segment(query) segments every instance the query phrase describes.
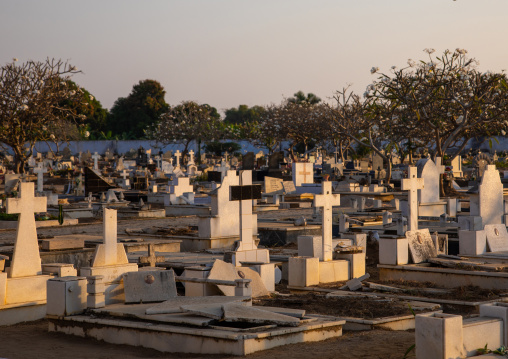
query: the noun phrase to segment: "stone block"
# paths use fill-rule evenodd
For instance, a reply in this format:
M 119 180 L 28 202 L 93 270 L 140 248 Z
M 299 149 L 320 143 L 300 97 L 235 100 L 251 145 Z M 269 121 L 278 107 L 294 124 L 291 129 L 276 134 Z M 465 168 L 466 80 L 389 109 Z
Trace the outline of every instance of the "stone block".
M 59 277 L 76 276 L 77 276 L 77 271 L 74 267 L 73 264 L 63 263 L 51 263 L 47 264 L 42 264 L 42 271 L 46 273 L 55 275 Z
M 90 276 L 92 277 L 87 277 L 87 293 L 90 294 L 103 294 L 105 291 L 105 285 L 103 281 L 103 276 Z
M 467 357 L 475 355 L 478 348 L 483 348 L 486 344 L 488 348 L 498 348 L 503 345 L 504 337 L 503 322 L 500 318 L 480 317 L 474 317 L 472 318 L 464 319 L 462 328 L 463 334 L 463 349 Z
M 168 300 L 177 296 L 175 277 L 174 270 L 167 270 L 165 271 L 154 271 L 134 272 L 126 273 L 124 277 L 125 303 L 135 303 L 158 302 Z
M 89 294 L 87 297 L 87 308 L 101 308 L 105 307 L 105 294 Z
M 86 278 L 82 277 L 66 277 L 64 278 L 54 278 L 47 281 L 47 314 L 61 317 L 83 313 L 87 307 Z
M 453 358 L 461 358 L 464 356 L 463 343 L 462 316 L 456 315 L 437 313 L 415 315 L 415 335 L 416 357 L 420 359 Z
M 502 345 L 507 346 L 508 344 L 508 303 L 496 302 L 498 303 L 491 303 L 480 305 L 479 313 L 480 317 L 485 317 L 498 318 L 503 320 L 503 340 Z M 489 348 L 493 347 L 489 342 Z
M 80 275 L 84 277 L 96 276 L 99 275 L 103 276 L 104 283 L 120 282 L 123 278 L 123 274 L 130 272 L 137 272 L 139 266 L 135 263 L 129 263 L 127 264 L 115 265 L 92 267 L 82 267 L 80 270 Z
M 340 259 L 349 261 L 349 268 L 350 278 L 357 278 L 362 276 L 365 274 L 366 264 L 365 266 L 366 257 L 366 253 L 339 253 L 334 256 L 334 259 Z
M 288 282 L 290 286 L 301 287 L 305 287 L 319 284 L 319 258 L 311 257 L 293 257 L 289 259 L 288 278 Z
M 269 258 L 269 249 L 253 249 L 251 250 L 244 250 L 240 251 L 232 252 L 232 263 L 236 266 L 241 266 L 241 262 L 256 262 L 269 263 L 270 259 Z
M 325 261 L 319 262 L 319 283 L 329 283 L 341 281 L 346 281 L 350 279 L 350 266 L 349 261 L 345 260 L 334 260 L 330 261 Z
M 352 239 L 355 246 L 359 246 L 363 248 L 362 252 L 366 254 L 367 244 L 367 234 L 365 233 L 343 233 L 342 235 L 341 233 L 341 238 L 348 239 Z
M 487 247 L 486 234 L 484 230 L 473 231 L 465 230 L 459 230 L 459 253 L 462 255 L 479 255 L 483 254 L 487 252 Z
M 409 252 L 408 239 L 405 237 L 398 238 L 380 238 L 379 243 L 379 264 L 400 265 L 407 264 L 409 259 Z
M 7 282 L 7 273 L 5 272 L 0 272 L 0 306 L 5 305 L 6 298 Z
M 5 305 L 39 301 L 46 301 L 47 295 L 47 287 L 46 282 L 54 276 L 46 275 L 36 275 L 38 276 L 33 276 L 14 278 L 7 278 L 6 289 L 6 296 Z
M 464 230 L 468 230 L 473 231 L 478 230 L 482 230 L 483 228 L 482 218 L 479 216 L 458 216 L 458 225 L 459 229 Z
M 275 292 L 275 264 L 271 263 L 266 263 L 264 264 L 248 264 L 247 266 L 258 273 L 267 290 L 270 292 Z
M 322 254 L 322 236 L 303 235 L 299 235 L 297 240 L 298 242 L 298 256 L 309 257 L 315 257 L 320 258 Z
M 197 297 L 217 295 L 221 293 L 219 291 L 214 285 L 203 283 L 198 283 L 184 282 L 183 284 L 185 287 L 185 297 Z M 181 276 L 185 277 L 194 278 L 199 278 L 206 279 L 210 272 L 211 267 L 203 267 L 198 266 L 194 267 L 187 267 Z
M 74 249 L 84 248 L 84 239 L 74 238 L 76 239 L 62 239 L 54 238 L 53 239 L 49 239 L 43 240 L 41 248 L 46 251 L 61 250 Z

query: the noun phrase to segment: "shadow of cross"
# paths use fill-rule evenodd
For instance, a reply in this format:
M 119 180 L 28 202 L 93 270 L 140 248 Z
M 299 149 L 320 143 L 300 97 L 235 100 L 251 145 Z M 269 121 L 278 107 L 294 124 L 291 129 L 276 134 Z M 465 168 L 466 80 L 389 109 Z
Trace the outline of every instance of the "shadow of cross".
M 37 237 L 35 218 L 34 213 L 45 212 L 47 208 L 47 201 L 46 197 L 34 197 L 34 183 L 28 182 L 22 182 L 20 185 L 20 191 L 19 198 L 8 198 L 6 205 L 6 214 L 19 214 L 18 224 L 13 256 L 11 264 L 9 277 L 12 278 L 38 275 L 42 273 L 41 262 Z
M 402 180 L 402 184 L 401 189 L 404 191 L 409 191 L 408 196 L 408 231 L 413 231 L 418 230 L 418 190 L 423 189 L 424 187 L 424 178 L 417 178 L 417 167 L 409 167 L 408 178 Z
M 332 224 L 333 206 L 340 206 L 340 194 L 332 194 L 332 182 L 328 181 L 324 181 L 322 184 L 322 194 L 315 195 L 314 200 L 314 207 L 322 207 L 322 248 L 320 261 L 329 261 L 333 259 L 332 238 Z

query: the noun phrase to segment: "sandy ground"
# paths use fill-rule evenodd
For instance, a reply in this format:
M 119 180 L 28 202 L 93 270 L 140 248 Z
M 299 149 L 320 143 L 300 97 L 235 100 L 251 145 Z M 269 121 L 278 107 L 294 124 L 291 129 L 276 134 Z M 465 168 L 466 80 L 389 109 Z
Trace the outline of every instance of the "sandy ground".
M 43 359 L 57 358 L 88 359 L 92 358 L 101 359 L 107 359 L 120 358 L 124 359 L 161 358 L 235 358 L 231 356 L 178 354 L 171 354 L 161 353 L 155 350 L 123 345 L 115 345 L 88 339 L 65 335 L 60 333 L 47 333 L 47 321 L 41 321 L 0 328 L 0 357 L 12 359 L 30 359 L 34 358 Z M 376 330 L 372 331 L 344 333 L 342 337 L 320 342 L 289 345 L 251 354 L 248 358 L 261 358 L 274 359 L 287 358 L 298 359 L 302 358 L 337 359 L 401 359 L 406 351 L 414 342 L 414 332 L 400 332 Z

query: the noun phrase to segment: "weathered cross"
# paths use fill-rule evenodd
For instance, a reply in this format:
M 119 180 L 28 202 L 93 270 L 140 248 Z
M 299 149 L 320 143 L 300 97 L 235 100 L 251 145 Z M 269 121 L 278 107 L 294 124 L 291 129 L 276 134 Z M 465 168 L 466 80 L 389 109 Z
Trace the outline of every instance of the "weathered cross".
M 11 214 L 19 214 L 18 225 L 16 235 L 16 240 L 10 270 L 10 277 L 13 278 L 17 277 L 34 276 L 42 273 L 41 262 L 37 237 L 36 226 L 34 212 L 45 212 L 47 208 L 47 197 L 34 197 L 34 183 L 28 182 L 21 182 L 20 187 L 19 198 L 8 198 L 6 205 L 6 213 Z
M 124 169 L 121 174 L 121 176 L 124 180 L 128 179 L 126 178 L 129 177 L 129 173 Z
M 153 158 L 155 159 L 157 163 L 157 167 L 160 171 L 161 167 L 160 166 L 161 161 L 161 157 L 158 155 Z
M 127 264 L 128 260 L 122 243 L 117 243 L 117 210 L 115 209 L 103 208 L 103 241 L 104 243 L 97 246 L 92 265 L 93 267 L 123 264 Z
M 188 165 L 194 164 L 194 151 L 192 150 L 190 150 L 189 153 L 190 158 L 188 162 Z
M 409 191 L 408 196 L 408 230 L 413 231 L 418 230 L 418 190 L 424 188 L 424 178 L 417 178 L 417 167 L 409 167 L 408 178 L 402 180 L 402 191 Z
M 33 171 L 37 174 L 37 190 L 38 192 L 42 192 L 43 190 L 43 173 L 47 173 L 47 169 L 44 167 L 42 162 L 39 162 L 37 166 Z
M 96 151 L 92 157 L 94 161 L 94 168 L 93 168 L 94 170 L 98 170 L 98 161 L 100 158 L 100 156 Z
M 176 159 L 176 168 L 179 168 L 180 166 L 180 160 L 181 154 L 179 150 L 177 150 L 174 155 Z
M 332 236 L 332 222 L 333 206 L 340 206 L 340 194 L 332 194 L 332 182 L 328 181 L 324 181 L 322 184 L 322 194 L 315 195 L 314 202 L 314 207 L 322 207 L 322 248 L 320 261 L 329 261 L 333 259 Z

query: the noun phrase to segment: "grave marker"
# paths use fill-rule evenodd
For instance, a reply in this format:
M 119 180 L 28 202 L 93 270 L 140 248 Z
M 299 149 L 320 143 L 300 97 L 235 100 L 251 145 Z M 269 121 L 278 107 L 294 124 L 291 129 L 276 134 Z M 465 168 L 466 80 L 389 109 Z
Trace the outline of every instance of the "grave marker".
M 408 196 L 408 231 L 418 231 L 418 190 L 424 188 L 424 178 L 417 178 L 417 173 L 418 171 L 416 167 L 409 167 L 408 174 L 408 178 L 402 179 L 402 191 L 409 191 Z
M 322 183 L 322 194 L 315 195 L 314 202 L 314 207 L 322 207 L 322 248 L 320 260 L 325 261 L 331 261 L 333 256 L 332 239 L 332 224 L 333 206 L 340 206 L 340 194 L 332 194 L 332 182 L 326 181 Z

